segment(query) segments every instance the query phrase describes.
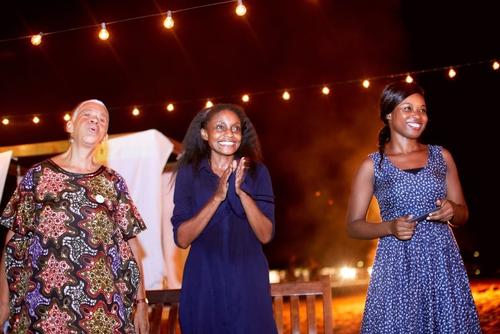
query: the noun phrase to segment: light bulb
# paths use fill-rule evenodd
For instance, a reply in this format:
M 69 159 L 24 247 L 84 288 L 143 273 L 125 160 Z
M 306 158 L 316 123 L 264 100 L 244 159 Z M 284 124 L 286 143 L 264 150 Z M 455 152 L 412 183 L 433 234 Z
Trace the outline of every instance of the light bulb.
M 31 38 L 31 44 L 35 46 L 39 46 L 42 42 L 42 33 L 38 33 L 40 34 L 33 35 Z
M 174 26 L 174 21 L 172 17 L 172 13 L 169 9 L 169 11 L 167 11 L 167 16 L 163 22 L 164 27 L 167 29 L 172 29 Z
M 286 101 L 290 99 L 290 97 L 291 97 L 289 92 L 287 91 L 285 91 L 282 95 L 283 100 L 287 100 Z
M 242 0 L 238 0 L 238 4 L 235 10 L 235 11 L 238 16 L 243 16 L 245 15 L 247 10 L 245 6 L 242 2 Z
M 103 22 L 101 25 L 101 29 L 98 35 L 101 40 L 107 40 L 109 37 L 109 33 L 106 28 L 106 24 Z
M 34 116 L 32 120 L 34 122 L 32 123 L 38 124 L 40 122 L 40 118 L 36 116 Z
M 448 75 L 450 78 L 454 78 L 457 74 L 456 71 L 452 68 L 451 67 L 448 73 Z
M 166 108 L 168 112 L 172 112 L 174 109 L 174 105 L 171 103 L 169 103 Z
M 499 65 L 498 61 L 494 61 L 492 65 L 492 67 L 494 70 L 498 70 L 500 67 L 500 63 Z
M 249 102 L 250 97 L 249 96 L 248 94 L 244 94 L 241 99 L 242 101 L 246 103 Z
M 369 80 L 364 80 L 362 84 L 364 88 L 369 88 L 370 84 Z
M 209 100 L 208 99 L 205 105 L 206 108 L 209 108 L 213 106 L 213 103 Z
M 325 85 L 322 89 L 322 93 L 325 95 L 328 95 L 330 93 L 330 89 L 326 86 Z
M 414 81 L 411 75 L 408 74 L 405 79 L 406 83 L 412 83 Z
M 132 111 L 132 115 L 134 116 L 138 116 L 140 114 L 140 110 L 136 107 L 134 107 Z
M 70 114 L 68 113 L 66 113 L 63 117 L 64 121 L 66 121 L 66 122 L 70 120 L 71 118 Z
M 2 121 L 3 126 L 4 125 L 8 125 L 10 122 L 8 118 L 3 118 Z

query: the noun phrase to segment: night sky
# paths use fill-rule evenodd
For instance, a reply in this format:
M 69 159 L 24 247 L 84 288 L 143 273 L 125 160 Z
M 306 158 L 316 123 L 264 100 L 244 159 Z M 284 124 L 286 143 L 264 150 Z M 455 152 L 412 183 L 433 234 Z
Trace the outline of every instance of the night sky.
M 240 94 L 249 93 L 252 101 L 244 106 L 260 136 L 266 165 L 270 168 L 276 197 L 276 237 L 265 249 L 272 267 L 285 267 L 292 253 L 302 264 L 313 258 L 325 265 L 353 264 L 365 258 L 376 242 L 350 240 L 345 234 L 345 214 L 350 182 L 358 165 L 368 153 L 376 150 L 377 136 L 381 124 L 378 120 L 378 99 L 384 84 L 405 78 L 390 75 L 418 72 L 412 76 L 425 88 L 430 120 L 424 138 L 425 142 L 442 145 L 450 150 L 456 161 L 470 212 L 470 222 L 455 233 L 468 269 L 480 268 L 483 274 L 499 274 L 497 199 L 495 193 L 499 186 L 498 166 L 492 162 L 498 154 L 500 71 L 492 71 L 490 59 L 500 60 L 498 17 L 495 1 L 478 1 L 461 5 L 454 1 L 398 1 L 244 0 L 249 12 L 243 19 L 233 12 L 234 3 L 175 13 L 175 31 L 164 30 L 160 16 L 108 25 L 111 37 L 106 43 L 96 39 L 97 26 L 45 36 L 41 47 L 32 47 L 28 40 L 15 38 L 40 32 L 52 32 L 207 4 L 209 0 L 123 1 L 4 1 L 0 5 L 0 116 L 12 119 L 9 126 L 0 125 L 0 146 L 64 139 L 62 114 L 86 98 L 100 98 L 110 108 L 111 120 L 109 134 L 155 129 L 180 142 L 191 119 L 209 97 L 216 102 L 240 103 Z M 449 79 L 443 67 L 462 64 L 454 81 Z M 323 84 L 330 84 L 331 94 L 324 97 L 319 90 Z M 284 102 L 280 96 L 285 88 L 293 95 L 290 101 Z M 134 105 L 140 107 L 142 114 L 136 118 L 129 113 Z M 360 86 L 363 78 L 373 78 L 369 90 Z M 167 113 L 164 107 L 167 102 L 175 102 L 175 112 Z M 35 126 L 30 120 L 34 113 L 42 117 L 41 123 Z M 19 162 L 26 168 L 36 161 L 23 159 Z M 479 258 L 472 255 L 477 249 Z

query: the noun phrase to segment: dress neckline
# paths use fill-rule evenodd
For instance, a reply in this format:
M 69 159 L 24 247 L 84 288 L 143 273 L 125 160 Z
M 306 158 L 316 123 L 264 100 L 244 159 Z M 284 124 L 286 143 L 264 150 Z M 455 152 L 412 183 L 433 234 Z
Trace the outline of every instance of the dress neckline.
M 65 174 L 73 176 L 91 176 L 96 175 L 102 172 L 105 168 L 105 167 L 106 166 L 102 165 L 96 170 L 92 172 L 86 173 L 78 173 L 69 171 L 63 168 L 51 159 L 46 160 L 55 168 L 59 171 Z
M 430 145 L 427 145 L 427 157 L 426 162 L 424 166 L 410 167 L 412 168 L 402 169 L 395 165 L 387 155 L 385 155 L 385 157 L 389 164 L 391 166 L 398 171 L 413 175 L 417 175 L 418 174 L 424 170 L 427 169 L 430 163 L 431 155 L 431 150 Z M 418 170 L 416 173 L 411 171 Z

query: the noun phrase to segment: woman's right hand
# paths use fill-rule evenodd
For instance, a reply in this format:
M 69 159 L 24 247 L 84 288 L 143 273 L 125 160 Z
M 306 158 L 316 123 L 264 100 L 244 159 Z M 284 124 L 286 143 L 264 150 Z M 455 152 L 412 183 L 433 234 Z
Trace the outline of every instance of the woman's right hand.
M 228 188 L 228 181 L 229 177 L 233 170 L 233 168 L 231 164 L 223 173 L 220 178 L 218 186 L 214 195 L 215 199 L 221 202 L 225 200 L 227 194 Z
M 390 225 L 391 233 L 393 235 L 400 240 L 408 240 L 412 238 L 416 227 L 416 222 L 408 222 L 411 220 L 411 216 L 404 216 L 392 221 Z

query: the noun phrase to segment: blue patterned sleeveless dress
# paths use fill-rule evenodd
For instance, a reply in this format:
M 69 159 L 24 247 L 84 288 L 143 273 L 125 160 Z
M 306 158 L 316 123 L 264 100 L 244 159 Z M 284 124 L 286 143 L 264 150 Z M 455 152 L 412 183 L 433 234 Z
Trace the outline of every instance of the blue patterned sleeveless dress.
M 446 224 L 424 220 L 417 223 L 414 235 L 410 240 L 402 241 L 393 236 L 381 237 L 379 241 L 369 287 L 361 329 L 362 333 L 481 333 L 475 305 L 471 293 L 469 283 L 456 241 L 450 227 Z M 374 193 L 379 205 L 383 222 L 410 214 L 418 216 L 434 208 L 436 200 L 447 197 L 446 177 L 447 167 L 441 151 L 441 147 L 428 145 L 429 153 L 426 167 L 415 173 L 402 170 L 395 166 L 385 157 L 379 166 L 380 156 L 378 152 L 370 155 L 374 165 Z

